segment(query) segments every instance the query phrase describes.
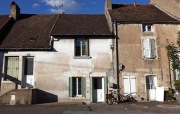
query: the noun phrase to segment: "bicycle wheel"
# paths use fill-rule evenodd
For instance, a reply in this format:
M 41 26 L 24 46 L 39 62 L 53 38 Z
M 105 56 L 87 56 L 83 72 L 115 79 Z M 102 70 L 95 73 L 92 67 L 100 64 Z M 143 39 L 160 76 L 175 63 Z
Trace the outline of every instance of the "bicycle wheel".
M 108 98 L 107 100 L 107 104 L 112 105 L 113 103 L 112 98 Z

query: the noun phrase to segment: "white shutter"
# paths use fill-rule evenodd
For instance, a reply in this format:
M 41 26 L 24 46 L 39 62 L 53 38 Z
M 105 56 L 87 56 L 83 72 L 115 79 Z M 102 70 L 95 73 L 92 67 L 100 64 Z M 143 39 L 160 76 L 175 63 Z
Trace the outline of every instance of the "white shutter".
M 131 89 L 130 87 L 131 90 L 131 94 L 133 95 L 136 95 L 136 77 L 134 76 L 130 76 L 130 81 L 131 87 L 130 85 Z
M 130 94 L 130 87 L 129 76 L 125 76 L 123 77 L 124 83 L 124 95 Z
M 151 49 L 150 40 L 151 39 L 147 38 L 143 40 L 143 43 L 144 55 L 145 58 L 151 58 Z
M 156 50 L 155 43 L 155 39 L 150 39 L 151 47 L 151 58 L 155 58 L 156 56 Z

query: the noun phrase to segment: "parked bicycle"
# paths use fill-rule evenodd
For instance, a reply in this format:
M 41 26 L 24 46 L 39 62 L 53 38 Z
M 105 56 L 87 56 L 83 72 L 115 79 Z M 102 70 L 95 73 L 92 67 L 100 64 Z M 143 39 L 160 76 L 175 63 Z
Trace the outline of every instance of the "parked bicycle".
M 117 104 L 127 102 L 136 102 L 136 101 L 132 95 L 132 94 L 125 95 L 125 96 L 119 93 L 117 95 L 116 91 L 110 90 L 108 94 L 106 94 L 106 100 L 107 104 L 112 105 L 113 104 Z

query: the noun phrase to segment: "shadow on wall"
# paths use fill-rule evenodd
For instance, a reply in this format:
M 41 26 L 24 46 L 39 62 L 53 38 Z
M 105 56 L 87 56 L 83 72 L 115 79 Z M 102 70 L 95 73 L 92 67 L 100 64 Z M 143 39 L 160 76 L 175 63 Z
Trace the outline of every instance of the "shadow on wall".
M 49 93 L 45 91 L 38 89 L 36 89 L 36 104 L 47 103 L 58 102 L 58 96 L 51 93 Z

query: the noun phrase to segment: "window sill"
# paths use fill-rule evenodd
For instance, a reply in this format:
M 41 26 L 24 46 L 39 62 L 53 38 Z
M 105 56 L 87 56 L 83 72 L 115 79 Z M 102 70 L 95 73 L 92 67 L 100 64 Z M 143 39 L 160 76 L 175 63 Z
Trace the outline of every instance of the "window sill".
M 76 56 L 72 58 L 76 59 L 91 59 L 93 57 L 87 56 Z
M 151 31 L 146 31 L 142 32 L 144 35 L 151 35 L 155 34 Z

